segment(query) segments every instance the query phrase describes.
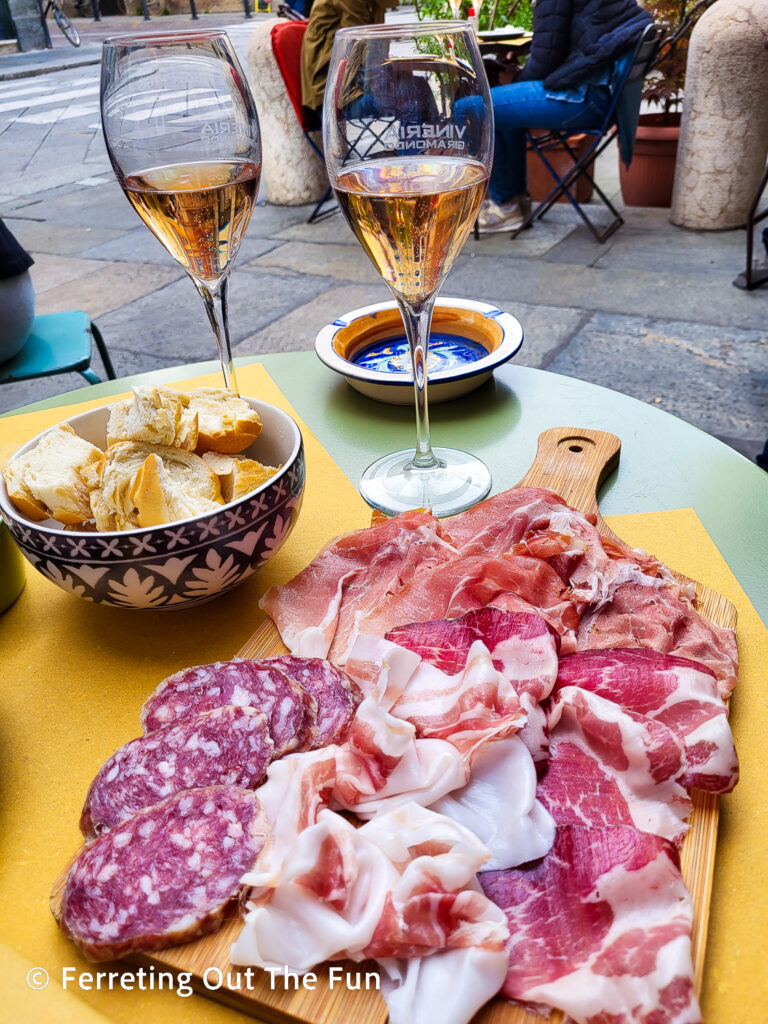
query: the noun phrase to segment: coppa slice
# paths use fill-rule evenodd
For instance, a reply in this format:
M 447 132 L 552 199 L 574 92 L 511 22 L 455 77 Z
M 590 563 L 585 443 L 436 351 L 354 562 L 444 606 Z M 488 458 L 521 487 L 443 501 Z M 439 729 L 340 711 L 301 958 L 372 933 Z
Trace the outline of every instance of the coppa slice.
M 679 780 L 684 786 L 716 792 L 731 792 L 738 780 L 738 761 L 725 705 L 719 696 L 714 672 L 705 666 L 689 660 L 643 649 L 626 648 L 615 650 L 590 650 L 561 658 L 556 688 L 576 686 L 595 693 L 627 709 L 663 723 L 681 738 L 688 764 L 686 772 Z
M 258 799 L 253 792 L 236 787 L 218 786 L 185 791 L 158 805 L 142 811 L 87 845 L 75 860 L 67 876 L 62 903 L 61 926 L 91 961 L 110 960 L 129 953 L 154 950 L 190 941 L 218 929 L 228 903 L 239 890 L 241 876 L 251 870 L 264 843 L 265 827 Z
M 315 658 L 299 658 L 288 655 L 264 660 L 260 664 L 271 664 L 284 672 L 314 698 L 317 704 L 317 733 L 311 745 L 303 749 L 310 749 L 343 742 L 349 730 L 353 716 L 362 699 L 362 693 L 353 681 L 328 661 Z
M 183 790 L 215 785 L 228 785 L 251 789 L 262 780 L 274 750 L 265 714 L 250 707 L 225 706 L 187 719 L 177 725 L 166 726 L 128 743 L 108 759 L 90 786 L 81 817 L 80 829 L 88 839 L 124 821 L 140 810 L 157 804 Z
M 141 714 L 141 721 L 145 734 L 166 725 L 179 722 L 208 710 L 226 705 L 251 706 L 261 711 L 268 717 L 270 735 L 274 744 L 274 756 L 279 757 L 293 749 L 305 749 L 312 745 L 316 732 L 317 706 L 314 698 L 297 683 L 278 668 L 266 661 L 234 660 L 187 668 L 164 680 L 144 704 Z
M 478 875 L 484 893 L 505 911 L 510 928 L 509 969 L 501 992 L 514 1000 L 562 1008 L 577 1024 L 700 1024 L 701 1018 L 694 991 L 690 943 L 692 905 L 680 874 L 676 851 L 668 841 L 626 826 L 598 828 L 570 826 L 558 828 L 553 848 L 544 859 L 526 867 Z

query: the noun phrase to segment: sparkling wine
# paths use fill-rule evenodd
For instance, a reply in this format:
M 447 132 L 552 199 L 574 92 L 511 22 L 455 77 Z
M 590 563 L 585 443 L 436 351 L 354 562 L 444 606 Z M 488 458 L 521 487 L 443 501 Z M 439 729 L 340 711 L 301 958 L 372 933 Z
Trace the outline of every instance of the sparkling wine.
M 342 169 L 333 185 L 342 211 L 366 252 L 387 283 L 410 304 L 422 302 L 438 289 L 468 237 L 485 193 L 488 171 L 480 162 L 468 159 L 422 155 L 364 162 Z
M 219 280 L 235 256 L 250 219 L 258 190 L 261 166 L 252 162 L 206 161 L 153 168 L 126 177 L 123 187 L 128 198 L 142 219 L 178 262 L 195 277 L 209 284 Z

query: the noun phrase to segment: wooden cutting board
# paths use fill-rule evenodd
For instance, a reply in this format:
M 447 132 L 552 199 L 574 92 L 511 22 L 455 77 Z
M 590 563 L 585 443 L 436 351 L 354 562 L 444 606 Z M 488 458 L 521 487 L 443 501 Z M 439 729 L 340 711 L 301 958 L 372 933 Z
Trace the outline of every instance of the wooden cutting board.
M 131 958 L 130 963 L 175 972 L 189 972 L 195 990 L 270 1024 L 386 1024 L 386 1005 L 375 990 L 365 990 L 365 976 L 375 965 L 342 963 L 344 978 L 331 989 L 327 967 L 316 969 L 317 981 L 314 991 L 270 983 L 269 975 L 254 968 L 248 976 L 244 969 L 230 966 L 229 950 L 240 929 L 240 917 L 234 912 L 219 932 L 190 944 Z M 545 486 L 560 495 L 568 504 L 593 517 L 601 534 L 618 539 L 599 515 L 597 500 L 598 487 L 619 464 L 620 440 L 612 434 L 577 428 L 554 428 L 541 434 L 535 461 L 518 486 Z M 694 792 L 691 825 L 681 850 L 683 876 L 694 903 L 692 946 L 696 990 L 701 991 L 716 845 L 719 804 L 717 795 Z M 548 1018 L 531 1014 L 497 997 L 477 1014 L 472 1024 L 560 1024 L 563 1015 L 557 1011 Z M 697 610 L 717 625 L 736 628 L 736 609 L 716 591 L 695 582 Z M 266 620 L 236 654 L 253 658 L 279 654 L 286 652 L 272 620 Z M 57 880 L 51 894 L 51 908 L 58 921 L 66 871 Z M 359 973 L 361 990 L 353 989 Z M 675 574 L 681 582 L 689 578 Z

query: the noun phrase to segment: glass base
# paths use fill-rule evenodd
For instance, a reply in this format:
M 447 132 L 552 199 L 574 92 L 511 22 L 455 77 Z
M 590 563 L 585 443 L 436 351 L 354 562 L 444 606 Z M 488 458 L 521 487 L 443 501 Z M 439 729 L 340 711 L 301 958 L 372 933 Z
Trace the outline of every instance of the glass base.
M 419 508 L 430 508 L 435 516 L 451 515 L 469 508 L 488 494 L 491 487 L 491 472 L 484 463 L 472 455 L 454 449 L 434 448 L 433 452 L 439 461 L 439 466 L 424 469 L 413 466 L 414 450 L 400 451 L 381 458 L 368 467 L 361 478 L 360 491 L 369 504 L 390 515 Z

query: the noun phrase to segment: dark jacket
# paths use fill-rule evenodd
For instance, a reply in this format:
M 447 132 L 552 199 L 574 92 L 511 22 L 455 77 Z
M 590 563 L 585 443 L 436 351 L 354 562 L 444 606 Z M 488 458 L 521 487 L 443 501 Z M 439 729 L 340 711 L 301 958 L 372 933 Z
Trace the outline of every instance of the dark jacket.
M 610 66 L 618 56 L 630 49 L 638 40 L 642 30 L 654 19 L 634 0 L 538 0 L 534 12 L 534 32 L 529 58 L 520 76 L 521 80 L 543 80 L 545 88 L 556 90 L 571 88 L 582 83 L 595 73 Z

